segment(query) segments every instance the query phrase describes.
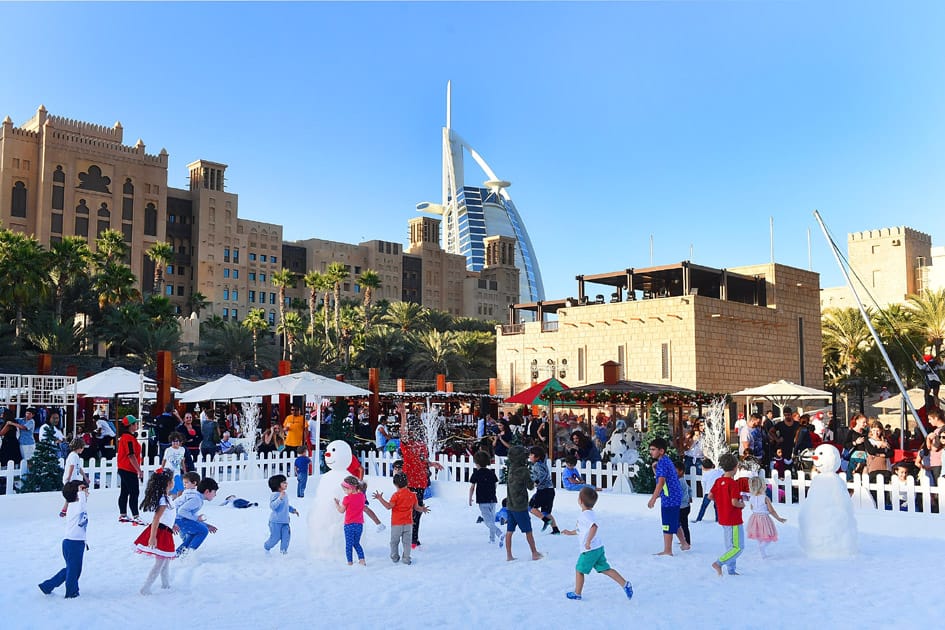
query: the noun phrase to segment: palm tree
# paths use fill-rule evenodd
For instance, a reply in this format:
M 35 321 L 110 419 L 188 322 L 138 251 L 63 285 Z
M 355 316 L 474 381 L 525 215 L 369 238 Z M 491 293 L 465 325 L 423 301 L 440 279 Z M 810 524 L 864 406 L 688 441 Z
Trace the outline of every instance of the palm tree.
M 245 326 L 245 319 L 243 324 L 236 322 L 225 322 L 220 329 L 210 329 L 201 339 L 201 349 L 207 362 L 220 364 L 224 363 L 230 373 L 239 373 L 246 362 L 252 359 L 255 364 L 256 356 L 256 333 Z
M 129 352 L 129 356 L 139 360 L 149 367 L 155 364 L 158 352 L 164 350 L 176 353 L 180 351 L 181 347 L 180 339 L 181 335 L 180 327 L 173 325 L 164 325 L 155 327 L 146 327 L 135 330 L 125 341 L 125 346 Z
M 945 288 L 935 291 L 925 291 L 918 295 L 911 295 L 907 297 L 906 308 L 912 311 L 912 322 L 915 330 L 922 334 L 928 344 L 933 347 L 935 356 L 941 356 L 943 339 L 945 341 Z
M 93 288 L 98 297 L 99 308 L 104 310 L 107 306 L 113 306 L 139 299 L 140 294 L 134 286 L 137 281 L 131 269 L 124 263 L 108 261 L 101 266 L 93 279 Z
M 397 328 L 385 325 L 378 325 L 365 334 L 362 347 L 357 356 L 358 363 L 364 367 L 376 367 L 388 370 L 392 375 L 396 368 L 400 368 L 407 353 L 408 343 L 403 333 Z
M 843 309 L 831 308 L 823 312 L 822 325 L 823 348 L 825 365 L 831 362 L 837 366 L 838 370 L 836 377 L 848 378 L 858 371 L 858 364 L 866 353 L 871 349 L 873 342 L 871 334 L 858 309 L 850 308 Z
M 330 279 L 333 287 L 334 299 L 334 318 L 336 338 L 340 337 L 340 310 L 341 288 L 343 281 L 348 278 L 349 272 L 343 263 L 337 262 L 333 262 L 328 265 L 325 275 Z
M 75 323 L 64 324 L 47 313 L 44 317 L 40 317 L 29 324 L 26 339 L 41 352 L 51 354 L 57 354 L 61 355 L 74 354 L 81 350 L 85 336 L 84 331 L 80 325 Z
M 318 293 L 323 285 L 323 274 L 313 270 L 306 273 L 303 278 L 303 282 L 309 290 L 308 308 L 309 312 L 309 320 L 308 335 L 314 335 L 315 317 Z
M 271 274 L 271 281 L 273 285 L 279 288 L 279 302 L 280 322 L 276 330 L 280 332 L 285 328 L 286 313 L 285 312 L 285 304 L 286 288 L 295 284 L 295 275 L 287 269 L 283 268 L 281 270 Z M 283 359 L 286 359 L 286 347 L 283 345 Z
M 23 326 L 25 309 L 36 302 L 46 288 L 44 281 L 47 276 L 47 253 L 33 236 L 5 229 L 0 232 L 0 290 L 4 303 L 12 305 L 15 312 L 15 335 L 18 340 L 25 331 Z
M 258 334 L 269 329 L 269 326 L 264 309 L 255 308 L 249 311 L 241 326 L 252 332 L 253 354 L 253 366 L 258 369 Z
M 427 309 L 421 305 L 410 302 L 394 302 L 389 305 L 386 313 L 382 318 L 383 322 L 397 328 L 403 333 L 419 332 L 427 329 L 426 319 Z
M 452 315 L 445 311 L 434 309 L 428 309 L 425 317 L 427 326 L 432 329 L 443 332 L 453 329 L 454 319 Z
M 285 336 L 288 352 L 288 359 L 292 361 L 293 350 L 295 341 L 305 328 L 305 324 L 300 315 L 296 312 L 286 313 L 276 331 Z
M 432 330 L 427 332 L 416 335 L 413 339 L 414 350 L 408 363 L 412 375 L 421 378 L 428 378 L 437 374 L 444 374 L 448 376 L 462 376 L 465 371 L 456 348 L 455 333 Z
M 365 269 L 357 280 L 357 285 L 363 289 L 363 300 L 364 328 L 366 332 L 369 329 L 371 317 L 371 304 L 374 290 L 380 287 L 382 283 L 379 274 L 375 271 L 371 269 Z
M 293 350 L 293 363 L 297 368 L 315 372 L 322 369 L 324 365 L 330 362 L 332 358 L 332 350 L 328 344 L 322 339 L 318 338 L 313 335 L 305 334 L 298 339 Z
M 189 296 L 187 301 L 187 305 L 191 312 L 196 314 L 199 319 L 201 311 L 208 307 L 210 303 L 206 296 L 197 290 Z
M 129 251 L 129 246 L 125 241 L 121 231 L 106 228 L 96 240 L 96 245 L 95 258 L 100 267 L 104 266 L 108 263 L 124 263 Z
M 463 331 L 455 333 L 456 351 L 465 367 L 468 376 L 475 376 L 480 378 L 495 375 L 496 371 L 496 343 L 494 329 L 492 332 Z
M 57 322 L 62 323 L 63 306 L 66 290 L 70 287 L 81 277 L 87 277 L 92 254 L 85 239 L 77 236 L 66 236 L 59 242 L 52 244 L 50 250 L 48 275 L 54 287 L 55 303 L 55 318 Z
M 165 242 L 155 242 L 145 252 L 146 256 L 151 259 L 155 266 L 154 273 L 154 283 L 153 292 L 156 294 L 162 294 L 162 287 L 165 271 L 167 267 L 173 259 L 175 254 L 173 246 L 169 243 Z

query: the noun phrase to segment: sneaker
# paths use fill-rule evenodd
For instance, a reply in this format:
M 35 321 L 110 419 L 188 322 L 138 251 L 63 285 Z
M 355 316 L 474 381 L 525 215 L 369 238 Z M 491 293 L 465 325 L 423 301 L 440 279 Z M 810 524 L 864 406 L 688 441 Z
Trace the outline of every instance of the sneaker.
M 572 591 L 573 592 L 568 592 L 566 593 L 566 597 L 571 600 L 582 600 L 582 596 Z
M 386 528 L 385 524 L 381 523 L 379 524 L 378 524 L 376 528 L 376 532 L 380 533 L 386 530 Z
M 119 516 L 118 522 L 121 523 L 129 523 L 133 520 L 126 515 L 123 514 Z
M 484 520 L 482 516 L 479 516 L 476 521 L 476 524 L 479 524 L 483 522 Z
M 504 526 L 507 524 L 507 520 L 504 518 L 503 518 L 499 520 L 500 524 Z
M 67 513 L 67 511 L 68 510 L 64 509 L 59 512 L 59 517 L 63 518 L 66 517 Z
M 543 526 L 541 531 L 544 532 L 548 528 L 550 524 L 550 520 L 547 516 L 542 519 L 543 523 Z
M 629 580 L 628 580 L 624 586 L 623 589 L 628 599 L 632 599 L 633 593 L 633 589 L 631 584 Z
M 411 546 L 412 549 L 416 549 L 419 547 L 419 543 L 412 543 Z
M 556 527 L 556 526 L 552 528 L 552 532 L 550 532 L 554 535 L 558 535 L 561 533 L 558 527 Z
M 46 590 L 41 583 L 40 585 L 39 583 L 38 588 L 46 595 L 50 595 L 52 592 L 52 590 Z
M 134 516 L 131 520 L 131 522 L 135 525 L 142 525 L 140 526 L 146 525 L 146 522 L 139 516 Z
M 499 539 L 498 546 L 499 550 L 500 549 L 504 548 L 504 539 Z

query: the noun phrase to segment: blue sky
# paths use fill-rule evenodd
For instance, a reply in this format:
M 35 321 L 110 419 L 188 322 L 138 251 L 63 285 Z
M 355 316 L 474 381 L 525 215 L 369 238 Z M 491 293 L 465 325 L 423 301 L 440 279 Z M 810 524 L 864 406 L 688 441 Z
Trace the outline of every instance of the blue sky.
M 445 122 L 445 82 L 453 80 L 453 126 L 506 180 L 533 240 L 549 299 L 576 294 L 574 275 L 650 266 L 650 236 L 654 242 L 654 265 L 687 260 L 724 268 L 769 260 L 769 217 L 774 217 L 777 261 L 807 268 L 807 231 L 811 230 L 813 265 L 826 287 L 843 283 L 811 213 L 816 208 L 844 244 L 847 232 L 903 224 L 931 234 L 935 245 L 942 243 L 945 189 L 945 3 L 786 2 L 157 4 L 0 4 L 5 31 L 0 45 L 6 73 L 0 89 L 0 112 L 22 125 L 42 102 L 52 114 L 108 125 L 121 119 L 129 146 L 141 137 L 152 154 L 164 147 L 170 152 L 169 185 L 186 187 L 186 163 L 201 158 L 228 163 L 228 190 L 239 193 L 241 217 L 284 223 L 286 239 L 319 238 L 356 242 L 377 238 L 404 242 L 416 201 L 440 199 L 440 128 Z

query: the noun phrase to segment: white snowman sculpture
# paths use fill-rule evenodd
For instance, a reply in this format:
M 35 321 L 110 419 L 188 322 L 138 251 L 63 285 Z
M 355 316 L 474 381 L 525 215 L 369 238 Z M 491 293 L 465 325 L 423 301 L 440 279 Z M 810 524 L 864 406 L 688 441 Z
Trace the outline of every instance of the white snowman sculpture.
M 308 532 L 311 552 L 315 557 L 339 559 L 343 557 L 344 543 L 344 535 L 343 531 L 344 515 L 338 511 L 334 501 L 336 497 L 340 502 L 344 497 L 344 492 L 341 486 L 342 481 L 350 474 L 347 470 L 352 458 L 352 451 L 347 442 L 338 440 L 328 444 L 324 453 L 324 460 L 330 470 L 320 476 L 313 504 L 309 512 L 308 521 Z
M 844 478 L 837 473 L 840 463 L 840 454 L 833 445 L 822 444 L 814 450 L 812 459 L 815 472 L 806 498 L 801 505 L 799 517 L 799 533 L 800 545 L 809 558 L 843 558 L 855 556 L 858 550 L 857 537 L 857 526 L 851 501 Z

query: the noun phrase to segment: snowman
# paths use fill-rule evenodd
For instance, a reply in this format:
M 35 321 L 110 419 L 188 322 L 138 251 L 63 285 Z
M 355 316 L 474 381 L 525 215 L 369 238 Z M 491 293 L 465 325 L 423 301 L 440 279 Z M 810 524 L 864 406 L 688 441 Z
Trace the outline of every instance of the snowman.
M 837 474 L 840 463 L 839 451 L 831 444 L 822 444 L 814 450 L 812 459 L 815 472 L 806 498 L 801 505 L 799 517 L 799 535 L 801 547 L 809 558 L 842 558 L 855 556 L 857 552 L 857 525 L 853 511 L 853 507 L 844 478 Z
M 328 444 L 324 453 L 324 460 L 330 470 L 320 476 L 313 504 L 309 512 L 308 521 L 308 528 L 311 552 L 314 556 L 322 558 L 342 558 L 344 547 L 344 535 L 343 531 L 344 515 L 338 512 L 334 500 L 342 500 L 345 495 L 340 483 L 349 475 L 348 469 L 352 459 L 352 451 L 347 442 L 338 440 Z

